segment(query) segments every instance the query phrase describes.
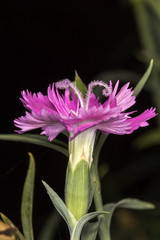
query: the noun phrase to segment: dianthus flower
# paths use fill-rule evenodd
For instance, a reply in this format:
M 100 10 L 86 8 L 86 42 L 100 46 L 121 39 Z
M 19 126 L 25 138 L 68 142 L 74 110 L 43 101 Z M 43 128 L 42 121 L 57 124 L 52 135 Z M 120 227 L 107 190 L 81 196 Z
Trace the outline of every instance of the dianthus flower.
M 14 121 L 16 126 L 21 129 L 16 132 L 21 133 L 34 129 L 41 128 L 42 130 L 41 134 L 47 135 L 50 141 L 51 141 L 60 133 L 66 129 L 69 133 L 69 160 L 66 174 L 65 193 L 65 202 L 67 207 L 77 220 L 78 220 L 87 213 L 90 202 L 90 171 L 93 161 L 93 151 L 96 133 L 97 129 L 106 135 L 111 134 L 119 134 L 117 135 L 129 134 L 140 127 L 143 127 L 148 125 L 147 121 L 156 115 L 154 107 L 145 111 L 137 117 L 131 117 L 132 112 L 126 112 L 126 110 L 135 104 L 135 97 L 131 88 L 129 88 L 129 83 L 125 84 L 118 93 L 119 80 L 113 89 L 111 80 L 109 85 L 101 81 L 92 81 L 88 86 L 85 96 L 80 91 L 76 86 L 76 85 L 67 79 L 65 79 L 54 84 L 48 87 L 48 91 L 46 96 L 39 92 L 38 94 L 33 94 L 28 91 L 23 91 L 21 100 L 27 109 L 26 115 L 19 118 Z M 105 101 L 102 104 L 94 94 L 92 89 L 96 86 L 103 87 L 102 94 L 106 97 Z
M 155 108 L 148 109 L 141 114 L 132 118 L 130 115 L 134 112 L 126 112 L 126 110 L 136 103 L 132 88 L 129 88 L 129 83 L 127 83 L 118 91 L 119 82 L 118 80 L 113 89 L 111 80 L 109 85 L 101 81 L 92 81 L 88 86 L 86 97 L 84 98 L 78 88 L 71 82 L 67 78 L 48 87 L 48 91 L 46 96 L 39 92 L 38 94 L 33 94 L 27 90 L 26 92 L 22 90 L 22 98 L 20 98 L 24 105 L 29 111 L 26 115 L 14 120 L 15 126 L 21 129 L 16 132 L 23 133 L 30 130 L 41 128 L 42 130 L 41 134 L 47 135 L 50 141 L 51 141 L 60 133 L 66 129 L 70 134 L 70 140 L 71 140 L 81 133 L 89 129 L 94 132 L 98 129 L 105 134 L 115 134 L 120 135 L 129 134 L 140 127 L 143 127 L 149 125 L 147 121 L 156 115 Z M 106 97 L 106 101 L 104 103 L 100 103 L 98 98 L 96 98 L 93 92 L 93 88 L 97 85 L 103 87 L 102 94 Z M 59 89 L 64 89 L 64 94 L 59 94 Z

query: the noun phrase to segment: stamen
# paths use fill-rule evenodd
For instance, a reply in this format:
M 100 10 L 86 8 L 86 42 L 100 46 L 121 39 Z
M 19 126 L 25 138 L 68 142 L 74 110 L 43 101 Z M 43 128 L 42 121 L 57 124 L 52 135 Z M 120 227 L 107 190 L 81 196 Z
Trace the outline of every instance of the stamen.
M 93 81 L 88 85 L 88 89 L 86 99 L 86 105 L 85 103 L 86 110 L 88 109 L 89 105 L 89 103 L 91 95 L 92 92 L 94 87 L 96 86 L 100 86 L 104 87 L 103 92 L 102 90 L 102 94 L 106 97 L 110 95 L 112 90 L 111 89 L 105 82 L 101 81 L 96 80 L 98 81 Z
M 108 97 L 110 95 L 111 91 L 109 92 L 106 88 L 102 90 L 102 94 L 106 97 Z
M 73 114 L 73 115 L 77 117 L 78 115 L 75 111 L 71 110 L 71 111 Z
M 69 79 L 65 79 L 61 81 L 55 83 L 55 87 L 59 89 L 66 89 L 70 86 L 70 82 L 71 83 Z
M 84 101 L 83 97 L 81 93 L 74 83 L 73 83 L 68 79 L 64 79 L 64 80 L 57 82 L 56 81 L 55 87 L 59 89 L 66 89 L 70 87 L 72 89 L 73 89 L 79 100 L 82 108 L 83 106 L 84 108 Z

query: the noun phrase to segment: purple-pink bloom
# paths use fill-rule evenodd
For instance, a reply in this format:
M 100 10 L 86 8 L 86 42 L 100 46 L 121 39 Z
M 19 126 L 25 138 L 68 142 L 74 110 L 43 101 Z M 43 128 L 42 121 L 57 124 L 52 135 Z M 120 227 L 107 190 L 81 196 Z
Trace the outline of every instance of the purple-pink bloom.
M 21 128 L 16 132 L 23 133 L 30 130 L 41 128 L 42 130 L 41 134 L 47 135 L 50 141 L 51 141 L 60 133 L 66 129 L 70 134 L 70 140 L 71 140 L 81 133 L 88 129 L 99 130 L 105 134 L 116 134 L 118 135 L 129 134 L 140 127 L 148 126 L 148 120 L 156 116 L 155 108 L 148 109 L 141 114 L 135 117 L 130 117 L 133 112 L 126 112 L 126 110 L 135 104 L 135 97 L 132 88 L 129 88 L 129 83 L 127 83 L 118 91 L 119 82 L 118 80 L 113 89 L 111 80 L 109 85 L 101 81 L 94 81 L 89 84 L 85 99 L 75 85 L 67 79 L 65 79 L 54 84 L 48 87 L 47 95 L 44 96 L 42 93 L 33 94 L 27 90 L 26 92 L 22 90 L 22 98 L 20 99 L 28 110 L 25 115 L 20 117 L 14 121 L 16 127 Z M 99 102 L 99 99 L 94 96 L 93 88 L 98 85 L 103 88 L 102 94 L 107 98 L 104 103 Z M 58 89 L 64 89 L 64 94 L 60 93 Z

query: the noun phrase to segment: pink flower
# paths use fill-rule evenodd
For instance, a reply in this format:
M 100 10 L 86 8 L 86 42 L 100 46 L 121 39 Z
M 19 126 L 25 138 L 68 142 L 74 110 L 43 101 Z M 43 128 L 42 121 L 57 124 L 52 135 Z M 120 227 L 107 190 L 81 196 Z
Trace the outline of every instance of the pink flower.
M 42 130 L 41 134 L 47 135 L 50 141 L 51 141 L 60 133 L 66 129 L 70 134 L 70 140 L 71 140 L 81 133 L 89 129 L 94 131 L 99 130 L 105 134 L 116 134 L 118 135 L 129 134 L 140 127 L 148 126 L 148 120 L 156 116 L 155 108 L 148 109 L 141 114 L 135 117 L 131 117 L 132 112 L 126 112 L 126 110 L 136 103 L 132 88 L 129 88 L 129 83 L 125 84 L 118 92 L 119 81 L 118 80 L 113 89 L 111 80 L 109 85 L 101 81 L 94 81 L 89 84 L 85 99 L 75 85 L 67 79 L 65 79 L 48 87 L 48 92 L 45 96 L 41 93 L 33 94 L 27 90 L 22 92 L 22 96 L 21 100 L 26 108 L 28 109 L 25 116 L 20 117 L 14 121 L 16 127 L 21 128 L 16 132 L 21 133 L 34 129 L 41 128 Z M 104 103 L 100 103 L 98 98 L 96 98 L 92 90 L 98 85 L 104 88 L 102 92 L 106 99 Z M 64 89 L 64 94 L 61 94 L 58 89 Z

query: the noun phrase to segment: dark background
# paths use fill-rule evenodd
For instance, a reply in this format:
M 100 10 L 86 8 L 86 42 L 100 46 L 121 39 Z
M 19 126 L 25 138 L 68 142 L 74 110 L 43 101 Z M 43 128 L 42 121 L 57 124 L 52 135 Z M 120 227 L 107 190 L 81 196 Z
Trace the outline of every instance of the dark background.
M 74 80 L 74 72 L 77 71 L 82 79 L 86 84 L 93 79 L 100 73 L 104 71 L 114 71 L 116 69 L 121 69 L 132 70 L 141 75 L 144 73 L 145 67 L 137 58 L 137 52 L 140 47 L 139 39 L 131 7 L 128 1 L 86 1 L 83 5 L 82 1 L 31 1 L 9 1 L 1 2 L 0 15 L 0 63 L 1 86 L 0 88 L 1 118 L 0 133 L 13 133 L 15 129 L 13 122 L 14 119 L 24 114 L 25 111 L 19 99 L 20 95 L 20 91 L 27 89 L 33 92 L 41 91 L 45 95 L 47 87 L 50 83 L 66 78 Z M 61 154 L 45 148 L 22 143 L 1 142 L 0 177 L 0 211 L 4 213 L 20 227 L 20 206 L 22 190 L 28 164 L 28 157 L 27 152 L 32 152 L 36 160 L 36 184 L 35 191 L 34 222 L 37 235 L 39 226 L 43 223 L 43 218 L 50 210 L 52 206 L 45 191 L 42 186 L 41 179 L 44 179 L 62 198 L 67 160 Z M 111 172 L 116 173 L 124 166 L 130 162 L 127 172 L 131 170 L 132 174 L 136 175 L 138 167 L 134 161 L 142 156 L 150 154 L 153 156 L 150 152 L 142 152 L 137 155 L 131 147 L 131 143 L 134 137 L 145 131 L 144 129 L 130 136 L 111 136 L 104 148 L 101 157 L 101 162 L 105 161 L 109 164 Z M 109 194 L 106 193 L 107 189 L 103 189 L 105 201 L 115 201 L 119 200 L 123 197 L 139 197 L 146 200 L 159 201 L 159 195 L 155 198 L 150 195 L 143 194 L 147 185 L 151 183 L 152 176 L 156 172 L 151 172 L 151 178 L 142 179 L 140 184 L 134 183 L 130 187 L 120 188 L 114 192 L 114 188 L 110 184 Z M 150 100 L 144 93 L 140 97 L 138 106 L 143 110 L 151 106 Z M 122 180 L 120 184 L 125 185 L 127 181 L 127 175 L 123 175 L 123 181 L 120 174 L 116 176 Z M 151 125 L 157 124 L 152 120 Z M 158 152 L 158 147 L 153 150 Z M 159 181 L 158 174 L 156 184 Z

